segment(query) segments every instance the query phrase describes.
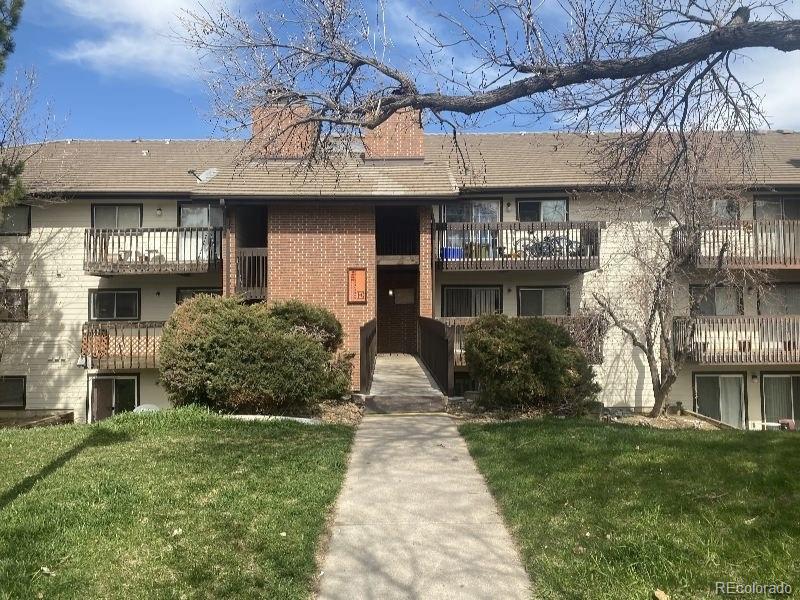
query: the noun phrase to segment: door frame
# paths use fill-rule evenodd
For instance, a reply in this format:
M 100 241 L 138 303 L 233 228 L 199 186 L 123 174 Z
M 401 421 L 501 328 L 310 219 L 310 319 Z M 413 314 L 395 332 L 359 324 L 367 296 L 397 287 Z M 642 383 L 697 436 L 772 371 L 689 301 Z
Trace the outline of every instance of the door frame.
M 92 401 L 93 381 L 97 379 L 135 379 L 135 395 L 134 406 L 138 407 L 141 403 L 140 391 L 141 387 L 140 383 L 141 381 L 140 372 L 134 373 L 96 373 L 87 375 L 87 422 L 91 423 L 94 422 Z M 114 398 L 112 395 L 112 416 L 114 416 Z
M 764 380 L 765 376 L 787 376 L 791 378 L 796 377 L 800 377 L 800 372 L 784 371 L 759 371 L 759 389 L 761 397 L 760 407 L 761 411 L 761 422 L 766 424 L 766 400 L 764 392 Z M 794 388 L 790 381 L 790 387 L 792 391 L 792 409 L 794 412 Z M 795 421 L 800 420 L 795 417 Z

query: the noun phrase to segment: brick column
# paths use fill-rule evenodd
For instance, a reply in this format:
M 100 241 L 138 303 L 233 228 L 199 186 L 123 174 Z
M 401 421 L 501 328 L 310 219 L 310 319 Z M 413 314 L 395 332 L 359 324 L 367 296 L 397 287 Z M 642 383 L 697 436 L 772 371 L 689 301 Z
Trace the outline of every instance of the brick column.
M 226 207 L 224 212 L 223 243 L 222 247 L 223 265 L 222 279 L 224 296 L 230 296 L 235 295 L 236 285 L 236 213 L 234 208 Z
M 433 224 L 431 206 L 420 206 L 419 211 L 419 233 L 420 237 L 419 244 L 419 315 L 432 318 L 434 315 L 433 300 L 434 271 L 432 230 Z

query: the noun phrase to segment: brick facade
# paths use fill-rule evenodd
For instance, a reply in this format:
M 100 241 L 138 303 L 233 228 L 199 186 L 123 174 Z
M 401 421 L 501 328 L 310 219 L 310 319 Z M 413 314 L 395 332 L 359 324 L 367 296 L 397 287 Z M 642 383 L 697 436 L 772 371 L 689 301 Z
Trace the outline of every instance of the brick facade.
M 305 106 L 277 106 L 257 107 L 253 112 L 252 134 L 254 139 L 263 139 L 263 153 L 266 158 L 293 159 L 305 158 L 309 155 L 319 127 L 318 123 L 311 123 L 295 124 L 312 112 Z
M 420 206 L 418 210 L 420 218 L 419 229 L 419 282 L 418 297 L 419 315 L 426 317 L 433 318 L 434 314 L 433 297 L 435 267 L 433 253 L 433 225 L 432 210 L 430 206 Z
M 293 204 L 271 206 L 268 213 L 268 272 L 267 289 L 268 301 L 284 301 L 293 298 L 326 307 L 333 312 L 342 323 L 345 335 L 344 350 L 356 354 L 353 372 L 353 388 L 359 387 L 359 335 L 361 326 L 376 317 L 376 298 L 375 213 L 374 206 L 342 206 Z M 351 267 L 362 267 L 367 269 L 367 303 L 363 305 L 348 305 L 347 300 L 347 269 Z
M 393 115 L 379 126 L 372 130 L 366 130 L 362 133 L 366 159 L 424 159 L 423 134 L 419 111 L 411 109 L 403 109 Z

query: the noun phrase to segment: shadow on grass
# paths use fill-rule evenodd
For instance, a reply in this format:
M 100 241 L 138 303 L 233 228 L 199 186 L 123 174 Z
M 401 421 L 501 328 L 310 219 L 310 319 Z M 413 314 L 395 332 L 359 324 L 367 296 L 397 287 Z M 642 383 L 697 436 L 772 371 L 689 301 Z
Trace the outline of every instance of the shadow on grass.
M 0 510 L 4 509 L 20 496 L 28 492 L 38 483 L 54 473 L 85 450 L 91 448 L 108 446 L 130 440 L 130 436 L 126 433 L 100 428 L 96 428 L 81 441 L 68 450 L 57 456 L 35 473 L 26 477 L 0 496 Z

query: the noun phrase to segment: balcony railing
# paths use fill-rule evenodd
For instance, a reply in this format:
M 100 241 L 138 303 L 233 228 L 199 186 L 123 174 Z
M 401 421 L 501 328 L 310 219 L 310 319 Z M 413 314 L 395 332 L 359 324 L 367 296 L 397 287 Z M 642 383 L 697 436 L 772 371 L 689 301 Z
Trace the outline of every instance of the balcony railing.
M 569 316 L 546 316 L 542 318 L 561 326 L 569 332 L 578 346 L 583 350 L 591 364 L 600 364 L 603 360 L 603 340 L 608 328 L 605 320 L 600 315 L 573 315 Z M 476 317 L 440 317 L 440 321 L 454 329 L 454 354 L 455 366 L 461 367 L 466 366 L 464 350 L 464 333 L 467 325 L 474 321 Z
M 111 370 L 122 369 L 130 369 L 157 368 L 159 347 L 164 321 L 113 321 L 111 322 L 88 322 L 83 325 L 82 333 L 81 354 L 85 360 L 87 368 L 107 369 Z
M 587 271 L 599 268 L 600 232 L 604 224 L 600 222 L 496 222 L 492 223 L 440 223 L 436 225 L 436 260 L 439 267 L 446 270 L 568 270 Z
M 723 365 L 762 364 L 800 364 L 800 316 L 704 316 L 700 317 L 675 317 L 673 328 L 673 342 L 676 352 L 682 354 L 689 360 L 700 364 Z
M 249 300 L 262 300 L 266 298 L 267 276 L 267 248 L 236 248 L 236 293 Z
M 720 223 L 696 232 L 683 228 L 676 230 L 674 237 L 677 252 L 689 254 L 691 264 L 699 268 L 715 268 L 720 264 L 725 267 L 744 268 L 800 268 L 800 220 L 747 220 L 728 223 Z
M 150 228 L 104 229 L 93 228 L 85 230 L 84 257 L 84 269 L 88 274 L 97 275 L 126 274 L 189 273 L 207 272 L 218 268 L 221 261 L 222 230 L 218 228 L 187 228 Z

